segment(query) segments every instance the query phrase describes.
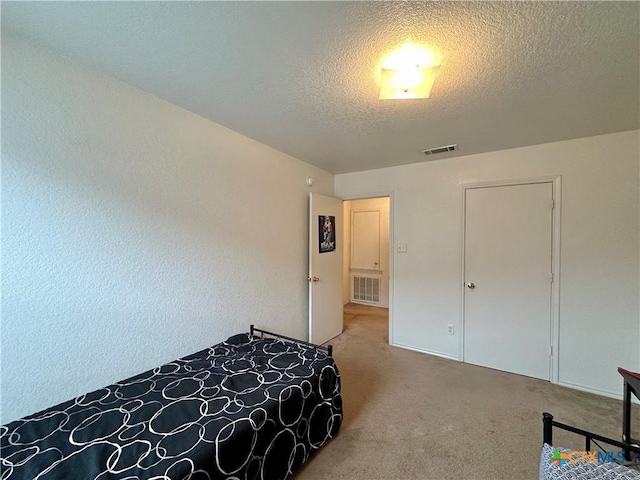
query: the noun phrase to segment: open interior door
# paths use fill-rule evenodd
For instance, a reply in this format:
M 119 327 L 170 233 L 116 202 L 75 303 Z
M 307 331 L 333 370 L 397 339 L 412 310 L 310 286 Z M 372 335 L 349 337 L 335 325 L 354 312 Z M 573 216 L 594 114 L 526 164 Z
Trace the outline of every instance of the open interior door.
M 343 248 L 343 200 L 318 194 L 310 193 L 309 242 L 309 342 L 321 344 L 343 332 L 343 301 L 342 296 Z

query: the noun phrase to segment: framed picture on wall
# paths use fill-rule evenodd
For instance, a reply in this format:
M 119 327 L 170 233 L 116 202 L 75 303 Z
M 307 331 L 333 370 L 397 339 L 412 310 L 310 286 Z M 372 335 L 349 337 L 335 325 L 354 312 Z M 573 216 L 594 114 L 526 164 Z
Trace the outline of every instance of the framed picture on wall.
M 335 221 L 335 216 L 331 216 L 319 215 L 319 253 L 325 253 L 334 251 L 336 248 Z

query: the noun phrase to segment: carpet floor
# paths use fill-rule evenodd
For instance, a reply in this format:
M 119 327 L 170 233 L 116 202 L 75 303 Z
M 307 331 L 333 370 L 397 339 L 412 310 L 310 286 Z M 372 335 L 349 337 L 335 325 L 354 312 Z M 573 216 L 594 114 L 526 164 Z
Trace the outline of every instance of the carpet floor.
M 341 373 L 344 410 L 344 420 L 340 433 L 295 474 L 294 480 L 333 479 L 456 479 L 485 479 L 532 480 L 537 478 L 542 439 L 542 411 L 548 411 L 559 421 L 615 438 L 621 438 L 622 402 L 566 388 L 540 380 L 457 362 L 394 347 L 388 345 L 387 309 L 349 304 L 345 308 L 345 332 L 332 340 L 334 356 Z M 554 432 L 554 444 L 583 450 L 585 445 L 569 432 Z M 634 407 L 632 425 L 640 425 L 640 409 Z

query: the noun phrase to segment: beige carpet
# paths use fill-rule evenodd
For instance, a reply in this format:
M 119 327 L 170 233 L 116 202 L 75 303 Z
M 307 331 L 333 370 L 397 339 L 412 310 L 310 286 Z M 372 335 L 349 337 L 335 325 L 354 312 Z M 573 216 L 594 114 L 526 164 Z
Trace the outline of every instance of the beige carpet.
M 616 438 L 621 436 L 622 402 L 557 386 L 543 381 L 452 361 L 389 346 L 387 342 L 387 310 L 350 304 L 345 307 L 345 332 L 331 342 L 334 346 L 334 356 L 341 373 L 345 418 L 340 433 L 294 476 L 295 480 L 328 479 L 536 479 L 542 439 L 541 413 L 548 410 L 557 420 Z M 570 434 L 555 434 L 556 444 L 581 449 L 585 447 Z M 640 426 L 640 411 L 634 410 L 634 424 Z

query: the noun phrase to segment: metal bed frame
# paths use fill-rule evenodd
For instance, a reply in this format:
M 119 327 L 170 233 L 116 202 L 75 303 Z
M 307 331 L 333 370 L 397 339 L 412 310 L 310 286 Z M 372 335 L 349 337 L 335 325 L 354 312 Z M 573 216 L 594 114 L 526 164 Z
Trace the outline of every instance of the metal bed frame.
M 259 338 L 265 338 L 265 335 L 285 340 L 317 349 L 326 353 L 330 357 L 332 357 L 333 349 L 333 345 L 319 345 L 297 339 L 283 335 L 279 334 L 256 328 L 252 323 L 250 326 L 250 337 L 259 337 L 254 333 L 256 332 L 260 333 Z
M 591 451 L 592 442 L 596 444 L 601 450 L 605 450 L 598 442 L 604 443 L 608 445 L 617 447 L 624 451 L 626 460 L 631 462 L 632 458 L 631 453 L 635 453 L 638 457 L 640 454 L 640 446 L 623 441 L 616 440 L 591 432 L 555 421 L 553 415 L 545 412 L 543 415 L 543 439 L 544 443 L 553 446 L 553 427 L 568 431 L 585 437 L 585 451 Z
M 592 442 L 596 444 L 601 450 L 605 450 L 597 443 L 599 441 L 608 445 L 617 447 L 623 450 L 626 462 L 632 461 L 632 453 L 635 454 L 636 460 L 640 458 L 640 441 L 631 437 L 631 416 L 632 394 L 640 399 L 640 374 L 618 367 L 618 371 L 623 378 L 624 382 L 623 407 L 623 428 L 622 441 L 612 439 L 584 430 L 571 426 L 557 422 L 553 419 L 553 415 L 547 413 L 543 413 L 543 442 L 552 446 L 553 434 L 553 427 L 559 428 L 585 437 L 585 450 L 590 451 Z

